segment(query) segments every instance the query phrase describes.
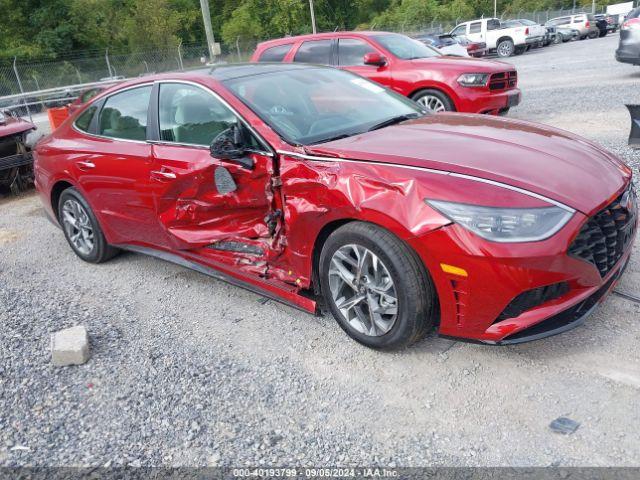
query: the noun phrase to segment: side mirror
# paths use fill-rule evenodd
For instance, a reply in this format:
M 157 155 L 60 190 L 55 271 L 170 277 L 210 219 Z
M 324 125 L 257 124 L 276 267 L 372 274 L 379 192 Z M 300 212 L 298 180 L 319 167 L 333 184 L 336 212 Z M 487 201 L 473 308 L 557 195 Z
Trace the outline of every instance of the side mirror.
M 232 161 L 239 164 L 243 167 L 248 169 L 252 169 L 254 164 L 253 160 L 246 156 L 247 146 L 242 125 L 234 124 L 217 135 L 211 143 L 209 148 L 211 156 L 217 159 L 222 160 Z
M 372 65 L 380 67 L 387 64 L 387 58 L 379 53 L 375 52 L 371 52 L 364 55 L 363 59 L 365 65 Z

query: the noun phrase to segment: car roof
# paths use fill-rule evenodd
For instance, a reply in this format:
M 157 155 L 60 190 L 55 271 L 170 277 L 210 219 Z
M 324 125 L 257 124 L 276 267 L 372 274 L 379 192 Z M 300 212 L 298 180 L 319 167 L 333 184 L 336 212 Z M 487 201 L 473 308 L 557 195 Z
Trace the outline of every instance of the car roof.
M 287 44 L 292 44 L 299 41 L 312 40 L 332 39 L 344 35 L 360 37 L 370 37 L 376 35 L 394 34 L 394 32 L 376 31 L 338 31 L 334 32 L 330 32 L 292 36 L 265 41 L 258 44 L 258 48 Z

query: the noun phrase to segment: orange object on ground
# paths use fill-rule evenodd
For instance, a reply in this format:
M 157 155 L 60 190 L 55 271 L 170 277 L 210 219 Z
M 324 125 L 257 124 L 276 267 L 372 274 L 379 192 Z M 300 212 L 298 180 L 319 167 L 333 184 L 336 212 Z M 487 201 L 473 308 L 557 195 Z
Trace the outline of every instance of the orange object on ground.
M 68 108 L 66 106 L 64 107 L 54 108 L 50 108 L 47 110 L 49 121 L 52 131 L 59 127 L 69 116 Z

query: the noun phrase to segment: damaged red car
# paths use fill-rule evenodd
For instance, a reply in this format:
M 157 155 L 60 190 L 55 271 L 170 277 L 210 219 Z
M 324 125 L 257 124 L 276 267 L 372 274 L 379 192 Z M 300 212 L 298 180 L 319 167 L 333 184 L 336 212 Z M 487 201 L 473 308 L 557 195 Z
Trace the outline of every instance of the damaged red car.
M 493 344 L 516 343 L 552 335 L 578 325 L 617 282 L 629 258 L 637 224 L 637 202 L 630 169 L 616 156 L 572 134 L 525 122 L 478 115 L 428 113 L 408 99 L 349 72 L 319 66 L 271 64 L 221 66 L 206 72 L 161 75 L 138 79 L 103 92 L 35 147 L 35 174 L 38 191 L 51 219 L 61 226 L 71 248 L 83 261 L 103 263 L 122 249 L 152 255 L 247 288 L 312 313 L 327 309 L 351 338 L 373 348 L 398 348 L 414 342 L 435 326 L 441 335 Z

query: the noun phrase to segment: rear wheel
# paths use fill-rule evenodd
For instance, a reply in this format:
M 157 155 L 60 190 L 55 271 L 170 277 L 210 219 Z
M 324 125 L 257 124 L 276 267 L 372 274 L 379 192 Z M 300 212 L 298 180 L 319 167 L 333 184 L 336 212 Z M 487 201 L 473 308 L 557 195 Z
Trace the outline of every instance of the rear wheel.
M 117 254 L 118 250 L 107 243 L 99 224 L 94 214 L 83 196 L 75 188 L 69 188 L 61 193 L 58 205 L 58 212 L 59 222 L 63 229 L 66 238 L 74 253 L 83 260 L 92 263 L 100 263 L 108 260 Z
M 556 34 L 553 38 L 553 44 L 559 44 L 563 42 L 563 36 L 560 34 Z
M 522 46 L 520 47 L 516 47 L 514 50 L 514 55 L 519 55 L 523 54 L 527 50 L 526 47 Z
M 514 53 L 515 49 L 513 41 L 509 39 L 504 40 L 500 41 L 496 48 L 497 53 L 499 57 L 511 57 Z
M 426 89 L 417 92 L 411 96 L 411 99 L 427 110 L 436 113 L 446 111 L 455 111 L 455 108 L 450 98 L 444 93 L 434 89 Z
M 350 337 L 369 347 L 380 349 L 392 349 L 404 347 L 420 339 L 433 324 L 433 312 L 436 299 L 433 285 L 419 258 L 406 244 L 389 232 L 372 224 L 361 222 L 353 222 L 339 228 L 330 235 L 322 249 L 319 266 L 321 288 L 325 301 L 339 325 Z
M 599 31 L 590 31 L 588 35 L 589 40 L 590 39 L 593 39 L 598 38 L 599 34 Z

